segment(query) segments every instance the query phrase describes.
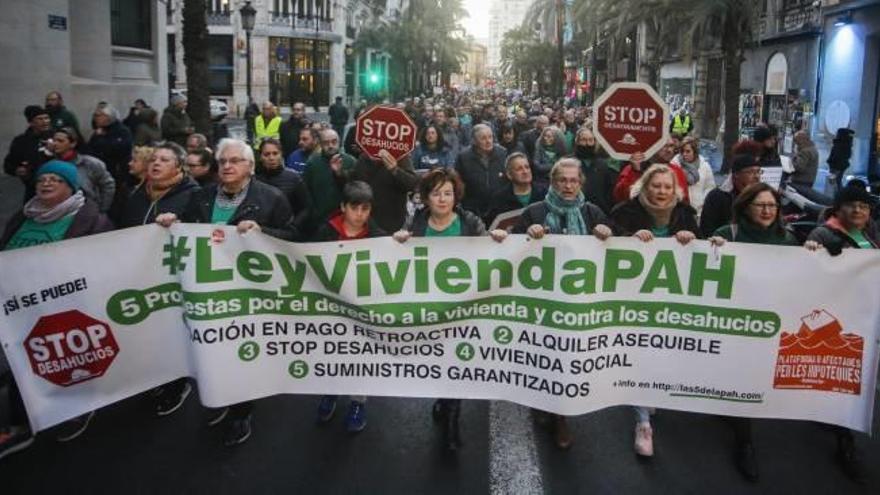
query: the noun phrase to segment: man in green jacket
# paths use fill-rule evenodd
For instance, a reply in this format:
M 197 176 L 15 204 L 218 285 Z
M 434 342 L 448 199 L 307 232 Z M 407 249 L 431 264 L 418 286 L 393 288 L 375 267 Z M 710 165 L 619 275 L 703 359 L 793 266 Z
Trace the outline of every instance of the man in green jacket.
M 65 107 L 62 96 L 59 92 L 53 90 L 46 95 L 45 102 L 45 108 L 50 117 L 52 129 L 56 130 L 67 127 L 74 129 L 78 135 L 78 139 L 83 143 L 83 137 L 79 127 L 79 123 L 77 117 L 69 110 Z
M 341 190 L 346 178 L 354 168 L 356 162 L 353 156 L 341 151 L 338 133 L 331 129 L 324 129 L 320 135 L 321 153 L 316 153 L 311 156 L 306 165 L 303 175 L 303 180 L 312 198 L 312 209 L 308 225 L 309 233 L 327 220 L 332 212 L 338 208 L 341 203 Z
M 170 101 L 170 105 L 165 109 L 161 118 L 161 129 L 163 139 L 177 143 L 182 147 L 186 146 L 187 137 L 194 132 L 193 125 L 189 115 L 186 113 L 187 101 L 186 97 L 182 95 L 174 95 Z

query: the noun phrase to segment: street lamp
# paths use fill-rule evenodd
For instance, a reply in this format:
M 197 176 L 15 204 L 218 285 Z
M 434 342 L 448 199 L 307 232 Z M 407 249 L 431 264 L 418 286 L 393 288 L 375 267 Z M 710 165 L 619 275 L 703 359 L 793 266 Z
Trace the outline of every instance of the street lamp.
M 255 26 L 256 9 L 251 5 L 251 1 L 246 1 L 244 6 L 239 10 L 242 27 L 246 34 L 247 67 L 246 72 L 246 84 L 248 103 L 249 106 L 252 101 L 252 65 L 251 42 L 251 34 Z

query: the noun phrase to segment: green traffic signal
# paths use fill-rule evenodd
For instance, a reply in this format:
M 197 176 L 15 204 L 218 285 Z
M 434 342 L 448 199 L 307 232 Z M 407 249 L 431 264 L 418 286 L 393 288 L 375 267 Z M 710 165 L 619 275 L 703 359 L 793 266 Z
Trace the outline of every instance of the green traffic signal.
M 369 74 L 369 81 L 371 85 L 376 85 L 380 83 L 381 77 L 378 73 L 373 72 Z

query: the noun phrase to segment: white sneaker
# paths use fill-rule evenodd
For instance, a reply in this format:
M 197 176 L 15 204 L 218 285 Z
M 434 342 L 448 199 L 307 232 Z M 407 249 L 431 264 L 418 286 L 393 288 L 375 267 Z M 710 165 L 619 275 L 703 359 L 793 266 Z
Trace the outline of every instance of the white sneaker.
M 645 457 L 653 457 L 653 432 L 650 423 L 637 423 L 635 430 L 635 436 L 634 447 L 637 455 Z

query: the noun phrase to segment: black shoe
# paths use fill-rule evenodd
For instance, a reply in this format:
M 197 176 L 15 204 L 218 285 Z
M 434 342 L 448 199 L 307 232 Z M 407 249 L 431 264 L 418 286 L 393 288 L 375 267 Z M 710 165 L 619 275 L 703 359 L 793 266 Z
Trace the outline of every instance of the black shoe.
M 443 431 L 443 441 L 445 449 L 449 452 L 456 452 L 461 446 L 459 426 L 459 421 L 460 407 L 456 406 L 447 406 L 446 415 Z
M 439 423 L 445 419 L 446 415 L 446 409 L 443 402 L 438 399 L 433 403 L 432 410 L 432 418 L 435 423 Z
M 57 441 L 62 442 L 68 442 L 78 437 L 84 433 L 95 413 L 95 410 L 88 413 L 64 422 L 60 427 L 59 433 L 57 437 Z
M 864 484 L 866 480 L 865 475 L 865 470 L 857 451 L 854 440 L 851 436 L 839 437 L 836 457 L 837 461 L 844 472 L 851 480 L 859 484 Z
M 759 474 L 755 451 L 752 443 L 745 443 L 737 446 L 736 457 L 736 465 L 738 470 L 747 481 L 754 482 L 758 481 L 759 477 Z
M 251 435 L 252 431 L 251 426 L 251 416 L 249 413 L 247 416 L 241 419 L 236 419 L 231 422 L 227 428 L 224 438 L 224 446 L 231 447 L 244 443 Z
M 187 382 L 182 390 L 178 394 L 165 388 L 158 398 L 156 408 L 156 414 L 161 417 L 173 413 L 181 407 L 192 390 L 191 384 Z
M 229 411 L 229 407 L 223 407 L 221 408 L 211 408 L 207 409 L 206 418 L 206 422 L 209 427 L 215 426 L 221 423 L 227 416 Z
M 19 426 L 0 429 L 0 459 L 25 449 L 31 445 L 34 441 L 34 435 L 28 426 Z

